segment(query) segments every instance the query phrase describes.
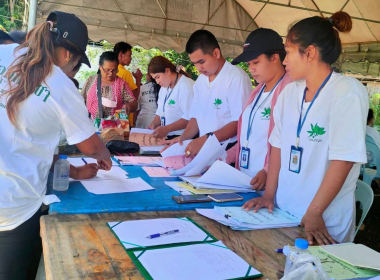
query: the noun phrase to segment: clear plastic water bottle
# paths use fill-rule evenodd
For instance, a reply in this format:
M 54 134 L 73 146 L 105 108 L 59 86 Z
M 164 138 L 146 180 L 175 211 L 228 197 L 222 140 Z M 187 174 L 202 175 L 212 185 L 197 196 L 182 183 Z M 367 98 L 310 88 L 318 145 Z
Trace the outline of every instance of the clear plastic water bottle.
M 55 163 L 54 168 L 53 189 L 57 191 L 67 191 L 69 186 L 69 180 L 70 164 L 68 160 L 66 155 L 59 155 L 59 160 Z
M 285 269 L 284 274 L 286 275 L 289 271 L 293 264 L 293 263 L 299 254 L 310 254 L 308 250 L 308 245 L 309 247 L 308 241 L 304 239 L 296 239 L 295 242 L 295 246 L 289 246 L 289 250 L 287 256 L 285 265 Z

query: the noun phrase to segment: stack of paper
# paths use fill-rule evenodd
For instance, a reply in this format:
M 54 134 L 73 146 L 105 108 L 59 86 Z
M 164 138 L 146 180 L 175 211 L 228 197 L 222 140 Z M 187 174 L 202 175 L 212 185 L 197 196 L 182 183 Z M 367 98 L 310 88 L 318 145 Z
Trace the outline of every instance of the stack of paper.
M 160 161 L 163 159 L 160 157 L 156 157 L 140 156 L 142 157 L 134 156 L 115 156 L 115 160 L 116 159 L 119 161 L 120 165 L 124 166 L 124 165 L 128 166 L 132 165 L 137 166 L 157 166 L 157 165 L 156 161 Z
M 262 208 L 256 214 L 252 211 L 246 211 L 239 207 L 219 207 L 215 206 L 214 209 L 195 209 L 198 213 L 204 216 L 217 221 L 223 224 L 231 227 L 232 229 L 237 230 L 266 229 L 270 228 L 293 227 L 300 225 L 301 220 L 275 207 L 271 214 L 267 209 Z
M 234 168 L 226 163 L 218 160 L 214 162 L 214 163 L 205 174 L 200 177 L 192 177 L 180 176 L 180 180 L 181 179 L 187 182 L 193 186 L 198 189 L 215 189 L 232 190 L 236 192 L 255 192 L 251 188 L 250 182 L 251 178 L 244 173 Z
M 178 192 L 183 195 L 186 194 L 212 194 L 231 193 L 236 193 L 236 191 L 234 190 L 213 189 L 200 189 L 194 188 L 191 184 L 184 182 L 165 182 L 166 184 Z
M 153 130 L 148 129 L 132 128 L 130 132 L 129 140 L 136 143 L 140 145 L 140 154 L 159 154 L 160 150 L 161 150 L 166 146 L 162 145 L 158 144 L 164 140 L 162 139 L 157 139 L 153 137 Z
M 357 244 L 349 243 L 345 244 L 341 244 L 325 246 L 311 246 L 307 249 L 311 254 L 319 258 L 323 267 L 331 279 L 339 280 L 356 279 L 377 279 L 377 277 L 371 278 L 375 276 L 380 275 L 380 272 L 374 270 L 358 268 L 344 261 L 345 258 L 351 259 L 353 255 L 361 259 L 358 263 L 363 264 L 362 260 L 367 261 L 369 256 L 371 259 L 370 261 L 375 263 L 377 266 L 380 262 L 379 253 L 375 256 L 371 253 L 363 255 L 361 249 L 355 250 L 356 248 L 349 245 L 357 246 Z M 341 259 L 329 253 L 330 248 L 335 252 L 333 253 L 339 255 L 344 252 L 346 255 Z M 341 248 L 332 248 L 335 247 L 339 247 L 341 246 L 345 246 L 341 252 Z M 326 252 L 326 247 L 330 247 Z M 350 249 L 349 253 L 346 249 Z
M 175 169 L 175 170 L 180 169 L 184 167 L 189 164 L 192 160 L 192 158 L 190 157 L 186 157 L 185 154 L 185 150 L 187 146 L 192 140 L 185 140 L 181 146 L 179 143 L 177 143 L 169 147 L 163 152 L 161 154 L 163 158 L 163 162 L 166 168 Z
M 177 176 L 181 175 L 190 176 L 198 175 L 206 171 L 207 167 L 212 165 L 216 160 L 220 158 L 222 159 L 226 158 L 226 154 L 225 150 L 228 143 L 229 142 L 225 142 L 222 146 L 216 137 L 212 134 L 207 140 L 199 152 L 196 157 L 194 157 L 192 161 L 182 168 L 177 170 L 172 171 L 172 175 L 176 175 Z

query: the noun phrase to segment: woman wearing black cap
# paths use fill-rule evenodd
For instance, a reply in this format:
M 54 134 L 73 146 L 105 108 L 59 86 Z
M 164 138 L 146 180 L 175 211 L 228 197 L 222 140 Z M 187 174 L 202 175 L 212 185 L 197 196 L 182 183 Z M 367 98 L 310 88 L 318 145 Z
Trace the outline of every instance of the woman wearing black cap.
M 231 149 L 227 151 L 227 163 L 231 163 L 235 162 L 235 167 L 248 175 L 252 178 L 251 182 L 252 188 L 259 191 L 265 188 L 267 174 L 269 162 L 270 146 L 268 142 L 269 137 L 274 125 L 272 111 L 283 88 L 291 81 L 288 75 L 285 75 L 285 70 L 282 62 L 285 57 L 285 51 L 281 36 L 276 32 L 270 29 L 260 28 L 251 33 L 245 41 L 243 53 L 233 60 L 232 64 L 236 64 L 242 62 L 247 62 L 252 76 L 259 84 L 252 92 L 239 119 L 238 126 L 238 143 Z
M 262 198 L 255 198 L 248 208 L 255 207 L 255 211 L 262 207 L 273 209 L 274 201 L 279 208 L 301 219 L 309 243 L 313 244 L 314 239 L 320 244 L 328 244 L 338 242 L 352 242 L 354 237 L 355 205 L 354 193 L 360 170 L 360 164 L 367 162 L 365 141 L 366 121 L 368 109 L 368 95 L 362 84 L 355 79 L 333 72 L 331 66 L 338 58 L 342 50 L 339 32 L 349 32 L 353 26 L 350 16 L 344 12 L 336 12 L 329 19 L 316 16 L 301 20 L 291 27 L 286 39 L 285 49 L 287 53 L 284 63 L 289 76 L 296 81 L 288 85 L 278 99 L 274 112 L 275 127 L 272 132 L 270 139 L 272 147 L 266 190 Z
M 35 279 L 41 252 L 41 241 L 39 235 L 39 216 L 41 205 L 57 201 L 57 197 L 45 195 L 47 178 L 55 150 L 61 138 L 66 138 L 69 144 L 75 144 L 86 155 L 98 160 L 99 167 L 108 170 L 112 165 L 109 153 L 100 139 L 95 133 L 82 98 L 72 82 L 66 75 L 80 62 L 90 65 L 85 54 L 88 35 L 86 26 L 75 15 L 59 12 L 53 12 L 48 17 L 46 23 L 39 24 L 28 33 L 27 40 L 22 46 L 14 44 L 0 46 L 0 136 L 0 279 Z

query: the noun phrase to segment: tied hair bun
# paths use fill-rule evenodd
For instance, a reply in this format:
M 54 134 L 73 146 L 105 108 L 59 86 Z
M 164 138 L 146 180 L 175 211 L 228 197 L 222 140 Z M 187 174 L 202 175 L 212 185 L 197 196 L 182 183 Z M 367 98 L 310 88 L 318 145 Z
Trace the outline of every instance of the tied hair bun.
M 339 11 L 335 13 L 329 18 L 328 19 L 332 25 L 334 27 L 340 32 L 347 33 L 351 31 L 352 27 L 352 20 L 349 14 L 346 14 L 348 13 L 341 11 Z

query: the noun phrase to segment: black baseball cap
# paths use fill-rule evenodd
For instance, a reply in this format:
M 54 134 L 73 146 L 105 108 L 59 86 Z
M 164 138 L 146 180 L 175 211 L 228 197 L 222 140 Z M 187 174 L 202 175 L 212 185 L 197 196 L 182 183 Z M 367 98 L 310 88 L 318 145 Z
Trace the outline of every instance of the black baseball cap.
M 14 42 L 13 38 L 10 35 L 4 31 L 0 29 L 0 41 L 9 41 Z
M 244 44 L 243 53 L 237 57 L 232 61 L 232 64 L 235 65 L 241 62 L 247 62 L 252 60 L 267 51 L 274 50 L 284 50 L 284 46 L 283 41 L 280 35 L 275 31 L 271 29 L 262 28 L 258 28 L 250 33 L 246 40 Z
M 79 63 L 83 63 L 91 67 L 89 60 L 85 52 L 88 42 L 88 32 L 87 27 L 78 17 L 73 14 L 63 12 L 59 11 L 54 11 L 49 14 L 46 21 L 51 21 L 54 23 L 54 27 L 51 31 L 55 33 L 59 36 L 59 39 L 62 38 L 70 42 L 76 46 L 82 52 L 82 56 Z

